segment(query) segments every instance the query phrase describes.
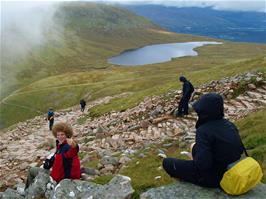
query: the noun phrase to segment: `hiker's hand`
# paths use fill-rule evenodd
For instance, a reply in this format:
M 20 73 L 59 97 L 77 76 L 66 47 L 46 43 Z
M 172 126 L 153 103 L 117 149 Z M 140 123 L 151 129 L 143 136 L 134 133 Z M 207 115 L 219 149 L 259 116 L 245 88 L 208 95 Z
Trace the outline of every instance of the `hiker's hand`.
M 75 148 L 77 144 L 76 143 L 72 138 L 70 138 L 68 139 L 67 137 L 67 142 L 70 146 L 74 148 L 74 146 Z

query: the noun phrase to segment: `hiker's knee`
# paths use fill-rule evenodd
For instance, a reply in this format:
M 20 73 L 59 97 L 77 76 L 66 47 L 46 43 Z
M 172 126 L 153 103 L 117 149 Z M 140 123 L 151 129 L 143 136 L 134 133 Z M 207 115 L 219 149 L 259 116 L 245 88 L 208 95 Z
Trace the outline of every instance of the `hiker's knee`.
M 167 171 L 168 174 L 170 172 L 171 174 L 174 169 L 174 158 L 164 158 L 162 164 L 163 167 L 165 171 Z

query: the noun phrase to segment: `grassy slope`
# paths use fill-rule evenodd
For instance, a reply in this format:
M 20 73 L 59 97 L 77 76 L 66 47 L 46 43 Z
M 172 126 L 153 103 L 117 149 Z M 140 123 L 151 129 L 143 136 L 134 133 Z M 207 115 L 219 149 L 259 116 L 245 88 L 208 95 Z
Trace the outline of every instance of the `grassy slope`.
M 119 9 L 102 5 L 88 4 L 77 4 L 73 3 L 59 10 L 56 16 L 57 23 L 64 24 L 65 30 L 55 29 L 60 37 L 56 40 L 49 41 L 48 45 L 35 49 L 25 61 L 16 66 L 22 70 L 17 76 L 20 84 L 15 87 L 21 87 L 4 101 L 10 105 L 1 104 L 0 117 L 0 125 L 5 127 L 39 114 L 38 111 L 45 112 L 50 105 L 56 109 L 65 108 L 77 104 L 82 96 L 90 96 L 86 99 L 92 100 L 102 97 L 130 91 L 134 94 L 124 98 L 113 100 L 107 105 L 96 107 L 89 112 L 93 115 L 99 115 L 112 110 L 119 110 L 134 106 L 147 95 L 159 94 L 173 88 L 178 88 L 177 75 L 186 74 L 196 85 L 201 83 L 246 71 L 266 68 L 266 64 L 263 58 L 266 49 L 265 45 L 225 42 L 221 45 L 211 45 L 198 48 L 199 56 L 175 59 L 170 62 L 136 67 L 117 67 L 106 62 L 108 57 L 118 54 L 124 50 L 138 47 L 149 44 L 158 43 L 195 41 L 210 40 L 206 38 L 170 33 L 162 30 L 140 17 L 135 16 Z M 42 79 L 42 78 L 50 75 L 50 77 Z M 14 116 L 14 112 L 19 113 Z
M 237 126 L 238 126 L 242 136 L 243 142 L 249 154 L 250 155 L 260 162 L 261 165 L 264 173 L 263 182 L 266 183 L 266 122 L 265 124 L 266 118 L 266 109 L 250 114 L 248 117 L 237 122 Z
M 147 156 L 144 158 L 139 158 L 137 154 L 130 163 L 120 173 L 127 176 L 131 177 L 132 181 L 132 185 L 135 190 L 134 197 L 132 198 L 139 198 L 140 193 L 141 193 L 152 187 L 156 187 L 168 184 L 174 183 L 175 180 L 170 178 L 163 170 L 159 168 L 161 166 L 162 160 L 161 158 L 157 156 L 158 152 L 158 149 L 164 149 L 168 157 L 175 157 L 183 159 L 187 157 L 180 155 L 180 150 L 178 142 L 169 140 L 167 143 L 174 143 L 170 148 L 163 147 L 163 144 L 155 146 L 151 146 L 150 149 L 139 152 Z M 266 120 L 266 108 L 257 112 L 251 114 L 247 117 L 236 122 L 236 124 L 240 131 L 241 136 L 249 154 L 253 157 L 259 162 L 262 167 L 264 174 L 262 182 L 266 183 L 266 126 L 265 122 Z M 113 176 L 103 176 L 96 179 L 95 180 L 96 183 L 104 184 L 108 182 Z M 161 176 L 161 179 L 157 180 L 153 179 L 157 176 Z M 89 166 L 95 166 L 95 164 Z

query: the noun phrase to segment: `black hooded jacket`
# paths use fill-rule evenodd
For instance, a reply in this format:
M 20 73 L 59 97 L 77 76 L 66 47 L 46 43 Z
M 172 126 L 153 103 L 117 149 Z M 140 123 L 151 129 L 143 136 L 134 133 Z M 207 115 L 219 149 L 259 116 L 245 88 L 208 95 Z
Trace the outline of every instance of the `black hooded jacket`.
M 190 84 L 192 83 L 188 81 L 184 76 L 180 76 L 179 80 L 182 82 L 183 82 L 183 90 L 182 88 L 183 94 L 183 98 L 190 98 L 192 93 L 194 92 L 194 88 L 192 84 Z
M 239 159 L 243 152 L 243 148 L 239 133 L 235 125 L 229 121 L 223 118 L 224 116 L 223 98 L 219 95 L 215 93 L 208 93 L 210 94 L 203 95 L 200 100 L 193 104 L 193 107 L 197 113 L 199 118 L 196 125 L 196 143 L 192 149 L 193 163 L 203 181 L 210 183 L 206 186 L 219 186 L 219 183 L 228 165 L 229 164 Z

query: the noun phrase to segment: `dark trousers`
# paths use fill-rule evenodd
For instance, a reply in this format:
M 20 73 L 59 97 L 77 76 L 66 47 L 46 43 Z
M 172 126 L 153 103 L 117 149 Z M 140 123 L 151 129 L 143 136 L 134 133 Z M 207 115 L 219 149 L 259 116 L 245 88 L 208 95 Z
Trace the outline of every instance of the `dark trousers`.
M 54 123 L 54 119 L 50 119 L 52 120 L 49 120 L 49 130 L 53 130 L 52 129 Z
M 210 171 L 203 177 L 199 174 L 199 172 L 195 166 L 193 160 L 182 160 L 174 158 L 165 158 L 163 161 L 163 166 L 164 170 L 168 173 L 169 176 L 183 180 L 200 186 L 207 187 L 219 187 L 219 181 L 216 174 Z
M 81 106 L 81 111 L 84 112 L 85 108 L 85 106 Z
M 182 97 L 179 103 L 177 115 L 176 116 L 188 115 L 188 105 L 191 95 L 190 96 Z

